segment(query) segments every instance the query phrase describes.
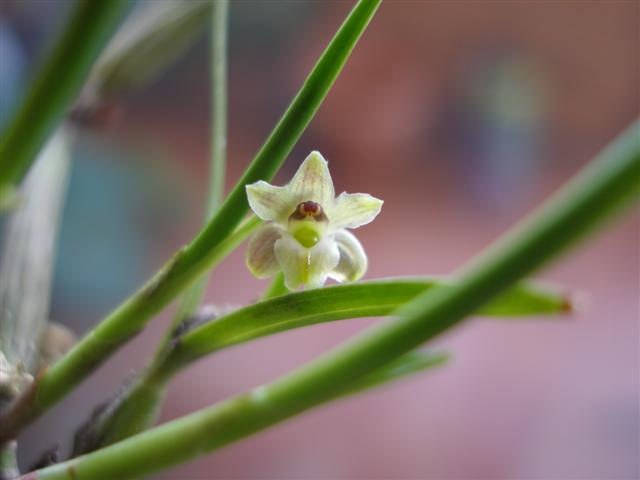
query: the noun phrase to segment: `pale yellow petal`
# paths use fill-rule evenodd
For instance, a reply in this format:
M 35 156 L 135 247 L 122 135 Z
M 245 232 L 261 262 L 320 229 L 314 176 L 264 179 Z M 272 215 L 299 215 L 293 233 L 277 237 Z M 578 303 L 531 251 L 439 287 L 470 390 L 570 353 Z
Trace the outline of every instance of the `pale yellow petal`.
M 261 226 L 254 234 L 249 243 L 246 255 L 246 263 L 252 274 L 258 278 L 264 278 L 272 276 L 280 270 L 280 266 L 276 258 L 274 250 L 275 243 L 282 236 L 282 230 L 274 224 L 270 223 Z
M 288 217 L 295 208 L 297 204 L 292 199 L 286 187 L 279 187 L 271 185 L 264 181 L 260 181 L 246 186 L 246 189 L 249 205 L 256 215 L 263 220 L 282 222 Z
M 344 228 L 355 228 L 370 223 L 380 213 L 383 203 L 383 201 L 368 194 L 360 193 L 351 194 L 345 193 L 341 193 L 335 200 L 333 206 L 327 209 L 327 214 L 331 229 L 335 231 Z
M 295 199 L 296 205 L 301 202 L 308 201 L 313 201 L 320 204 L 323 208 L 334 200 L 335 194 L 332 180 L 329 171 L 327 162 L 319 152 L 313 150 L 300 166 L 290 183 L 286 187 L 291 197 Z

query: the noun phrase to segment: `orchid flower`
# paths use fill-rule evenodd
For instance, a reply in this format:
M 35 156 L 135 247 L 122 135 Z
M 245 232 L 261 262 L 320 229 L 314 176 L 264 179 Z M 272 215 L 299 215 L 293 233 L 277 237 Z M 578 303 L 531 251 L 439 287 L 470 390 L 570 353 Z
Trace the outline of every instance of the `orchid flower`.
M 249 269 L 257 278 L 265 278 L 283 272 L 287 289 L 294 290 L 301 285 L 312 288 L 323 286 L 328 277 L 340 282 L 357 280 L 366 272 L 368 261 L 362 245 L 348 229 L 353 229 L 371 222 L 380 212 L 383 201 L 368 194 L 343 192 L 336 198 L 327 162 L 319 152 L 313 151 L 304 161 L 288 185 L 280 187 L 261 181 L 246 186 L 249 205 L 256 215 L 266 223 L 257 230 L 249 242 L 246 259 Z

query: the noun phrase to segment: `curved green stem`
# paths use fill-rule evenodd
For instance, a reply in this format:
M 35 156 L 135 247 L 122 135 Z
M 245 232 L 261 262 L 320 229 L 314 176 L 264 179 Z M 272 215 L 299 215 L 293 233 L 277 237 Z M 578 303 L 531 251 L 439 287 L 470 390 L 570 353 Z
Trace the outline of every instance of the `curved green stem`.
M 422 294 L 400 310 L 401 317 L 373 328 L 317 360 L 272 383 L 173 421 L 90 454 L 38 471 L 35 477 L 40 480 L 130 478 L 150 473 L 225 446 L 332 399 L 365 376 L 391 362 L 455 325 L 517 281 L 553 258 L 640 195 L 640 140 L 638 124 L 634 125 L 600 155 L 595 163 L 588 167 L 540 209 L 463 270 L 464 274 L 453 288 L 434 288 Z
M 4 190 L 20 182 L 49 136 L 66 113 L 68 108 L 78 95 L 89 74 L 92 65 L 108 41 L 129 8 L 130 2 L 123 0 L 95 1 L 91 0 L 79 0 L 68 23 L 68 27 L 39 71 L 21 107 L 3 135 L 0 144 L 0 189 Z

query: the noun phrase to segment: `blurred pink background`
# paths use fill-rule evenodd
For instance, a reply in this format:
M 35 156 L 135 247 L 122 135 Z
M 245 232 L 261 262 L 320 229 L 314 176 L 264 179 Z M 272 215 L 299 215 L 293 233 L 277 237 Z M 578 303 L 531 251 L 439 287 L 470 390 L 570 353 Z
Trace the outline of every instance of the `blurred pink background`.
M 357 232 L 371 259 L 367 278 L 451 273 L 554 191 L 640 113 L 640 4 L 635 1 L 387 1 L 383 4 L 323 106 L 276 179 L 284 184 L 310 149 L 319 149 L 329 161 L 337 191 L 364 191 L 386 200 L 380 219 Z M 158 475 L 162 479 L 236 478 L 249 479 L 348 479 L 357 478 L 486 479 L 631 479 L 640 477 L 639 219 L 636 211 L 536 276 L 568 289 L 584 300 L 578 312 L 566 317 L 506 321 L 473 320 L 436 341 L 437 346 L 454 353 L 449 366 L 367 394 L 325 406 L 230 447 Z M 120 119 L 110 131 L 83 134 L 71 182 L 60 245 L 52 317 L 83 333 L 154 271 L 199 229 L 204 202 L 208 145 L 207 49 L 205 40 L 155 85 L 123 101 Z M 228 187 L 232 186 L 261 144 L 350 8 L 351 1 L 241 1 L 231 7 Z M 200 362 L 173 382 L 161 420 L 169 420 L 275 378 L 330 349 L 377 320 L 360 319 L 294 331 L 233 348 Z M 67 399 L 23 434 L 23 462 L 26 466 L 43 449 L 60 442 L 66 453 L 72 433 L 94 406 L 115 391 L 121 380 L 143 366 L 171 317 L 168 311 Z M 12 1 L 2 11 L 3 73 L 16 91 L 2 95 L 5 103 L 15 97 L 49 38 L 62 23 L 68 1 Z M 244 266 L 242 247 L 215 271 L 206 297 L 209 303 L 239 305 L 255 300 L 269 283 L 253 279 Z

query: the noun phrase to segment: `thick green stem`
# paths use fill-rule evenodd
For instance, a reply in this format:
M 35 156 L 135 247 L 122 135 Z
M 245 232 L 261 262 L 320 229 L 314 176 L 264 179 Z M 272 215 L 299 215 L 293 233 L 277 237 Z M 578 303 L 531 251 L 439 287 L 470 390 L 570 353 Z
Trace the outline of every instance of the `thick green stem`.
M 359 0 L 328 46 L 306 80 L 303 86 L 243 176 L 216 214 L 190 244 L 180 250 L 147 284 L 110 314 L 63 358 L 40 376 L 33 389 L 17 402 L 14 408 L 0 418 L 0 442 L 14 437 L 23 427 L 57 402 L 86 377 L 114 351 L 142 329 L 150 319 L 207 271 L 216 258 L 218 248 L 234 230 L 248 210 L 245 185 L 264 179 L 269 180 L 282 164 L 319 108 L 356 44 L 382 0 Z M 100 4 L 110 2 L 94 2 Z
M 0 189 L 8 188 L 20 182 L 49 136 L 64 116 L 72 103 L 78 95 L 89 74 L 92 65 L 128 10 L 130 3 L 125 0 L 96 1 L 92 0 L 79 0 L 68 23 L 68 27 L 39 71 L 21 107 L 3 135 L 0 144 Z
M 148 431 L 88 455 L 38 471 L 36 476 L 39 480 L 130 478 L 151 473 L 229 444 L 331 399 L 363 377 L 452 327 L 514 283 L 549 261 L 640 195 L 640 140 L 638 124 L 634 124 L 590 166 L 540 209 L 468 266 L 454 288 L 435 288 L 421 295 L 400 311 L 402 317 L 373 328 L 319 359 L 268 385 L 258 387 L 251 391 Z

